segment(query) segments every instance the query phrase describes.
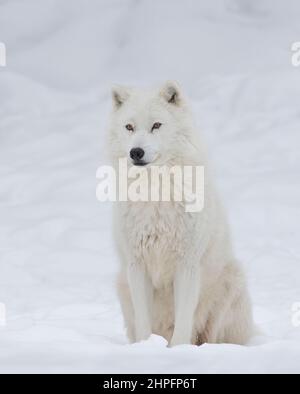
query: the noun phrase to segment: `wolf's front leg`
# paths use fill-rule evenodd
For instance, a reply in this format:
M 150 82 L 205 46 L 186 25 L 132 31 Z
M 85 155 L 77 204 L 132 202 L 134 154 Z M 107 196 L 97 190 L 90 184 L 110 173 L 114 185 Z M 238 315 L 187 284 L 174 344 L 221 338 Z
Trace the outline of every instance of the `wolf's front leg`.
M 200 290 L 200 271 L 196 264 L 192 265 L 188 263 L 187 264 L 181 263 L 177 269 L 174 284 L 175 318 L 175 326 L 173 335 L 170 346 L 174 346 L 182 344 L 191 344 L 192 338 L 195 311 L 199 302 Z
M 137 343 L 150 337 L 152 330 L 152 321 L 151 317 L 153 297 L 153 290 L 152 285 L 148 276 L 141 264 L 133 263 L 128 265 L 127 273 L 129 286 L 134 310 L 135 328 L 135 339 Z

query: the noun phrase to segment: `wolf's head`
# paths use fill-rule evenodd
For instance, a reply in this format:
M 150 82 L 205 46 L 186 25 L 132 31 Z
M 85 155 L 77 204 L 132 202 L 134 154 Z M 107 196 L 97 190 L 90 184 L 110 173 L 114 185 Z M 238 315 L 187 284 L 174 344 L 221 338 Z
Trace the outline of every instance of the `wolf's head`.
M 113 101 L 113 110 L 111 119 L 110 134 L 110 141 L 111 151 L 114 159 L 126 157 L 131 165 L 141 166 L 154 165 L 163 165 L 183 160 L 196 149 L 191 137 L 191 132 L 193 129 L 193 124 L 192 117 L 180 88 L 176 82 L 167 82 L 159 89 L 147 90 L 143 90 L 121 86 L 115 86 L 112 91 Z

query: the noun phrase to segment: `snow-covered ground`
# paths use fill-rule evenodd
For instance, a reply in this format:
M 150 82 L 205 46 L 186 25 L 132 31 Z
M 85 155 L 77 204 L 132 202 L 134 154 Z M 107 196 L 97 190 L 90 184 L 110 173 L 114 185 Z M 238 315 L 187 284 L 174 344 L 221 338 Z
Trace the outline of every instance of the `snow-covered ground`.
M 129 372 L 133 373 L 168 372 L 214 373 L 221 372 L 300 372 L 300 319 L 292 308 L 300 299 L 300 69 L 291 65 L 291 44 L 300 40 L 300 5 L 298 0 L 164 0 L 160 1 L 142 0 L 0 0 L 0 40 L 7 46 L 7 68 L 0 68 L 0 303 L 6 304 L 7 324 L 0 328 L 0 372 Z M 111 82 L 119 82 L 149 85 L 167 79 L 178 79 L 191 98 L 199 126 L 206 138 L 221 191 L 228 208 L 237 255 L 243 262 L 248 274 L 256 321 L 262 333 L 247 347 L 227 345 L 184 346 L 168 350 L 162 338 L 154 337 L 144 343 L 128 346 L 114 287 L 114 278 L 118 264 L 111 236 L 111 206 L 97 202 L 95 195 L 97 166 L 106 162 L 105 135 Z

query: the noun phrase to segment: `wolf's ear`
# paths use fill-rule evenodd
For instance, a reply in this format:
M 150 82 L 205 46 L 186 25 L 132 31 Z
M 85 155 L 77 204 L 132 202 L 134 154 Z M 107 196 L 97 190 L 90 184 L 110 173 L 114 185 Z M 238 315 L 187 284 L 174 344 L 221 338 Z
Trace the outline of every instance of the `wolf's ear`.
M 160 95 L 170 104 L 174 105 L 179 106 L 182 100 L 182 97 L 181 90 L 178 83 L 174 81 L 167 81 L 161 89 L 160 91 Z
M 130 89 L 124 86 L 118 85 L 114 85 L 112 89 L 112 94 L 113 104 L 115 109 L 119 109 L 129 97 L 130 93 Z

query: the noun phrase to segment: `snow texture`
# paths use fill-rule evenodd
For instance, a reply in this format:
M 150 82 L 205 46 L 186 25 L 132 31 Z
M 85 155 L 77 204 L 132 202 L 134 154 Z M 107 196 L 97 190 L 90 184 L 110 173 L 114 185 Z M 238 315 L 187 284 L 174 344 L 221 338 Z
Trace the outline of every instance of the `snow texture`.
M 300 373 L 300 318 L 295 304 L 300 302 L 300 153 L 300 69 L 292 66 L 291 43 L 300 40 L 300 5 L 298 0 L 216 0 L 208 1 L 186 0 L 63 0 L 0 0 L 0 39 L 7 47 L 7 68 L 0 67 L 0 301 L 6 306 L 7 325 L 0 327 L 0 372 L 184 373 Z M 228 209 L 236 252 L 247 272 L 259 333 L 247 347 L 229 345 L 181 346 L 170 350 L 163 339 L 154 336 L 144 343 L 128 346 L 114 286 L 118 262 L 111 233 L 111 205 L 96 202 L 96 167 L 107 163 L 105 142 L 107 120 L 110 103 L 110 86 L 113 82 L 144 85 L 158 84 L 166 79 L 178 79 L 191 99 L 199 127 L 205 136 L 221 192 Z

